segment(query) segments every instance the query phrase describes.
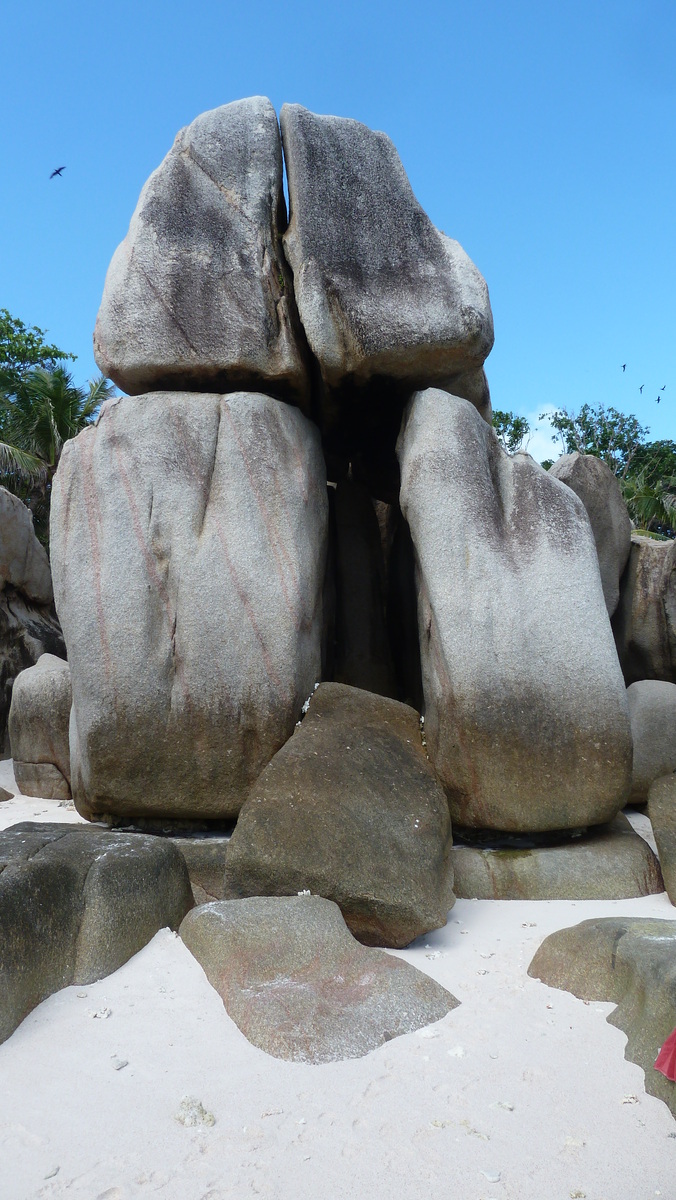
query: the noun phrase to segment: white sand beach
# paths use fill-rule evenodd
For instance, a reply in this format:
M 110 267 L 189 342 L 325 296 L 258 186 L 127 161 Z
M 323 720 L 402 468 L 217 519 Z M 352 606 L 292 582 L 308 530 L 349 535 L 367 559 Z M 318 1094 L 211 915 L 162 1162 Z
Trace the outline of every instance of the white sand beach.
M 42 1003 L 0 1048 L 0 1194 L 4 1200 L 130 1200 L 157 1195 L 172 1200 L 239 1200 L 253 1195 L 276 1200 L 428 1200 L 639 1200 L 676 1195 L 676 1124 L 665 1105 L 646 1094 L 641 1069 L 623 1059 L 625 1035 L 604 1020 L 613 1005 L 583 1002 L 528 978 L 526 969 L 542 939 L 554 930 L 599 915 L 671 917 L 675 913 L 665 894 L 628 901 L 602 902 L 457 901 L 445 928 L 397 953 L 452 991 L 462 1004 L 439 1023 L 393 1041 L 363 1058 L 314 1067 L 275 1060 L 250 1044 L 233 1023 L 200 967 L 176 935 L 164 930 L 120 970 L 90 987 L 68 987 Z M 22 820 L 80 820 L 74 811 L 51 801 L 18 796 L 0 805 L 0 827 Z M 176 1117 L 184 1097 L 194 1097 L 213 1118 L 213 1124 L 185 1127 Z M 13 791 L 10 761 L 0 764 L 0 784 Z M 647 818 L 635 822 L 645 833 Z

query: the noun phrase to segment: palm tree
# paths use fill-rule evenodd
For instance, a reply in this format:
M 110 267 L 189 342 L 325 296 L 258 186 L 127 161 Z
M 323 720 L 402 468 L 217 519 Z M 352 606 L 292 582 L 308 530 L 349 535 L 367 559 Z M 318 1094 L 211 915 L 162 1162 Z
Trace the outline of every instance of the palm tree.
M 645 468 L 620 480 L 624 499 L 633 523 L 636 528 L 663 533 L 673 530 L 676 525 L 676 477 L 651 479 Z
M 103 376 L 89 382 L 86 387 L 77 387 L 68 371 L 59 365 L 52 370 L 37 366 L 28 371 L 18 381 L 0 370 L 0 484 L 21 497 L 33 512 L 36 533 L 46 547 L 48 543 L 49 511 L 52 481 L 58 465 L 64 443 L 85 428 L 94 418 L 103 401 L 113 393 L 113 385 Z

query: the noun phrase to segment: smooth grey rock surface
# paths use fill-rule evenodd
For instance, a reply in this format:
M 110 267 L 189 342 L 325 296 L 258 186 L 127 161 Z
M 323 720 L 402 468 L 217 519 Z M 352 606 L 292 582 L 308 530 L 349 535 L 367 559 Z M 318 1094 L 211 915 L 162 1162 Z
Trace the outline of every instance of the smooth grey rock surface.
M 35 665 L 22 671 L 14 681 L 8 725 L 11 751 L 17 785 L 23 794 L 66 800 L 70 798 L 70 773 L 69 726 L 72 697 L 69 665 L 66 661 L 49 654 L 43 654 Z
M 650 846 L 633 829 L 625 816 L 621 814 L 606 826 L 598 826 L 585 835 L 560 845 L 540 846 L 529 849 L 490 849 L 455 844 L 453 850 L 454 890 L 458 898 L 514 900 L 572 900 L 621 899 L 661 893 L 664 887 L 659 864 Z
M 183 921 L 178 932 L 223 1000 L 228 1013 L 248 1040 L 272 1056 L 295 1062 L 316 1064 L 363 1056 L 389 1040 L 438 1021 L 459 1004 L 455 997 L 440 985 L 399 958 L 360 945 L 351 936 L 336 904 L 316 896 L 241 899 L 209 904 L 193 910 Z
M 321 684 L 300 727 L 263 772 L 241 813 L 226 855 L 225 896 L 231 898 L 260 895 L 294 895 L 306 889 L 337 902 L 352 933 L 365 944 L 403 947 L 421 934 L 444 925 L 452 903 L 451 832 L 447 802 L 422 749 L 417 712 L 402 703 L 343 685 Z
M 18 790 L 22 795 L 67 801 L 71 799 L 72 795 L 69 781 L 53 763 L 37 763 L 31 762 L 25 763 L 20 760 L 13 759 L 13 770 Z
M 21 499 L 0 486 L 0 590 L 9 585 L 23 593 L 27 600 L 42 605 L 52 604 L 53 596 L 50 568 L 47 553 L 36 537 L 31 512 Z
M 650 786 L 655 780 L 676 770 L 676 684 L 653 680 L 644 680 L 633 684 L 627 689 L 633 744 L 632 803 L 644 804 L 647 800 Z
M 437 231 L 417 201 L 391 139 L 355 120 L 315 114 L 297 104 L 284 104 L 280 117 L 290 199 L 290 221 L 282 242 L 293 271 L 295 293 L 301 320 L 325 383 L 330 387 L 365 382 L 376 375 L 420 386 L 447 379 L 450 375 L 480 369 L 493 344 L 493 323 L 485 281 L 459 244 Z
M 616 1003 L 616 1007 L 606 1019 L 627 1034 L 625 1057 L 644 1069 L 646 1091 L 664 1101 L 676 1117 L 676 1092 L 674 1084 L 653 1068 L 661 1046 L 676 1026 L 676 921 L 618 917 L 588 920 L 570 928 L 559 930 L 546 938 L 528 968 L 528 974 L 553 987 L 569 991 L 582 1000 Z
M 7 584 L 0 592 L 0 744 L 4 741 L 11 702 L 13 683 L 20 672 L 36 663 L 43 654 L 48 653 L 64 658 L 66 653 L 62 632 L 56 614 L 53 603 L 38 603 L 29 599 L 12 585 Z
M 231 835 L 208 834 L 206 835 L 189 835 L 175 836 L 170 839 L 183 856 L 188 869 L 194 900 L 197 905 L 223 899 L 226 854 Z
M 55 991 L 72 983 L 89 984 L 117 969 L 165 926 L 176 929 L 193 903 L 187 869 L 179 852 L 167 840 L 96 829 L 24 822 L 0 833 L 0 1042 L 4 1041 L 35 1006 Z
M 576 453 L 563 455 L 550 469 L 549 473 L 571 488 L 582 501 L 589 517 L 596 546 L 606 606 L 611 617 L 619 604 L 619 582 L 628 561 L 631 545 L 631 522 L 618 480 L 607 465 L 598 457 Z
M 254 96 L 204 113 L 178 133 L 171 150 L 144 186 L 125 239 L 117 249 L 109 267 L 94 336 L 95 357 L 102 371 L 126 391 L 135 394 L 162 388 L 227 391 L 244 387 L 269 391 L 305 404 L 309 387 L 290 275 L 279 241 L 287 221 L 282 185 L 282 153 L 276 114 L 268 99 Z
M 629 795 L 632 750 L 626 694 L 608 619 L 589 519 L 579 498 L 525 454 L 507 455 L 493 432 L 469 402 L 431 388 L 415 395 L 406 412 L 398 445 L 401 474 L 401 507 L 410 529 L 417 557 L 418 616 L 425 709 L 425 731 L 430 759 L 447 791 L 454 825 L 512 831 L 543 831 L 605 823 L 621 808 Z
M 621 585 L 620 601 L 613 619 L 613 628 L 619 657 L 627 685 L 647 678 L 676 683 L 676 541 L 660 541 L 632 533 L 630 558 Z
M 327 516 L 324 464 L 316 428 L 295 408 L 260 394 L 154 393 L 109 404 L 98 423 L 65 446 L 53 488 L 51 542 L 55 591 L 69 653 L 73 693 L 70 739 L 73 796 L 78 809 L 86 818 L 98 814 L 138 817 L 221 819 L 236 815 L 255 779 L 293 730 L 302 706 L 320 674 L 323 583 Z
M 665 887 L 672 904 L 676 904 L 676 776 L 673 772 L 655 780 L 651 785 L 648 794 L 648 813 L 656 843 Z
M 54 608 L 50 567 L 46 552 L 35 535 L 31 511 L 23 502 L 4 488 L 0 488 L 0 744 L 4 741 L 14 679 L 22 670 L 33 665 L 46 652 L 65 657 L 65 648 Z

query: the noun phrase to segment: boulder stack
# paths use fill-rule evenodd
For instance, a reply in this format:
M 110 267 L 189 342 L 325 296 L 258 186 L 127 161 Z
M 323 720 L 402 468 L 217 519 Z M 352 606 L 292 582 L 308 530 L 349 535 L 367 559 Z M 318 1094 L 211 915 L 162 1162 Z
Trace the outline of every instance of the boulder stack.
M 491 403 L 483 365 L 494 338 L 487 284 L 460 245 L 435 228 L 415 197 L 392 141 L 358 122 L 284 105 L 280 130 L 270 101 L 256 96 L 203 114 L 186 128 L 143 189 L 129 229 L 109 268 L 95 334 L 97 362 L 129 395 L 105 405 L 98 423 L 66 446 L 54 484 L 51 543 L 55 588 L 71 669 L 70 769 L 75 803 L 82 814 L 118 822 L 159 822 L 171 832 L 224 834 L 223 824 L 241 815 L 227 853 L 223 890 L 230 897 L 311 890 L 336 900 L 358 938 L 400 946 L 444 921 L 452 896 L 450 817 L 465 830 L 557 836 L 610 822 L 630 794 L 632 748 L 626 692 L 608 619 L 626 552 L 626 519 L 613 505 L 608 531 L 602 510 L 613 489 L 597 464 L 583 460 L 585 502 L 526 455 L 507 456 L 490 427 Z M 205 856 L 190 849 L 198 894 L 218 896 L 223 840 Z M 283 198 L 283 163 L 288 173 L 289 222 Z

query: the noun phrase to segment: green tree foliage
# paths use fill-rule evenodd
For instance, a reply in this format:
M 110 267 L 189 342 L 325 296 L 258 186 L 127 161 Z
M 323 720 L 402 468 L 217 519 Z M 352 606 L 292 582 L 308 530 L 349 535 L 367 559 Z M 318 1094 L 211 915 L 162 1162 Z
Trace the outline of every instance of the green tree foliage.
M 594 407 L 584 404 L 577 415 L 561 408 L 552 415 L 545 414 L 556 432 L 551 440 L 559 442 L 564 453 L 580 452 L 602 458 L 618 478 L 630 516 L 635 527 L 673 537 L 676 529 L 676 443 L 668 440 L 647 442 L 648 427 L 642 426 L 635 416 L 622 414 L 614 408 L 601 405 Z
M 620 480 L 623 494 L 630 516 L 635 527 L 649 531 L 659 532 L 672 537 L 676 528 L 676 477 L 651 479 L 645 469 L 628 474 L 625 478 Z
M 618 477 L 625 477 L 640 446 L 644 443 L 649 428 L 640 425 L 636 417 L 624 415 L 614 408 L 606 408 L 602 405 L 594 407 L 584 403 L 577 415 L 562 409 L 556 410 L 554 414 L 542 414 L 540 419 L 548 419 L 556 433 L 551 440 L 560 442 L 562 453 L 574 453 L 589 454 L 601 458 Z
M 644 472 L 648 483 L 655 483 L 660 480 L 676 477 L 676 442 L 669 440 L 660 440 L 653 442 L 646 442 L 638 447 L 631 463 L 631 472 Z
M 66 361 L 74 361 L 76 357 L 44 341 L 46 331 L 34 326 L 30 327 L 11 315 L 7 309 L 0 308 L 0 367 L 5 383 L 14 387 L 32 367 L 41 367 L 47 370 L 53 370 L 57 365 Z
M 498 437 L 505 450 L 512 454 L 524 447 L 531 432 L 530 426 L 526 418 L 510 412 L 494 410 L 492 416 L 492 423 Z
M 79 388 L 63 363 L 75 357 L 44 341 L 44 330 L 24 325 L 3 308 L 0 312 L 0 484 L 20 497 L 32 510 L 36 533 L 44 545 L 48 545 L 49 513 L 52 481 L 65 443 L 93 420 L 103 400 L 112 394 L 113 385 L 102 376 Z

